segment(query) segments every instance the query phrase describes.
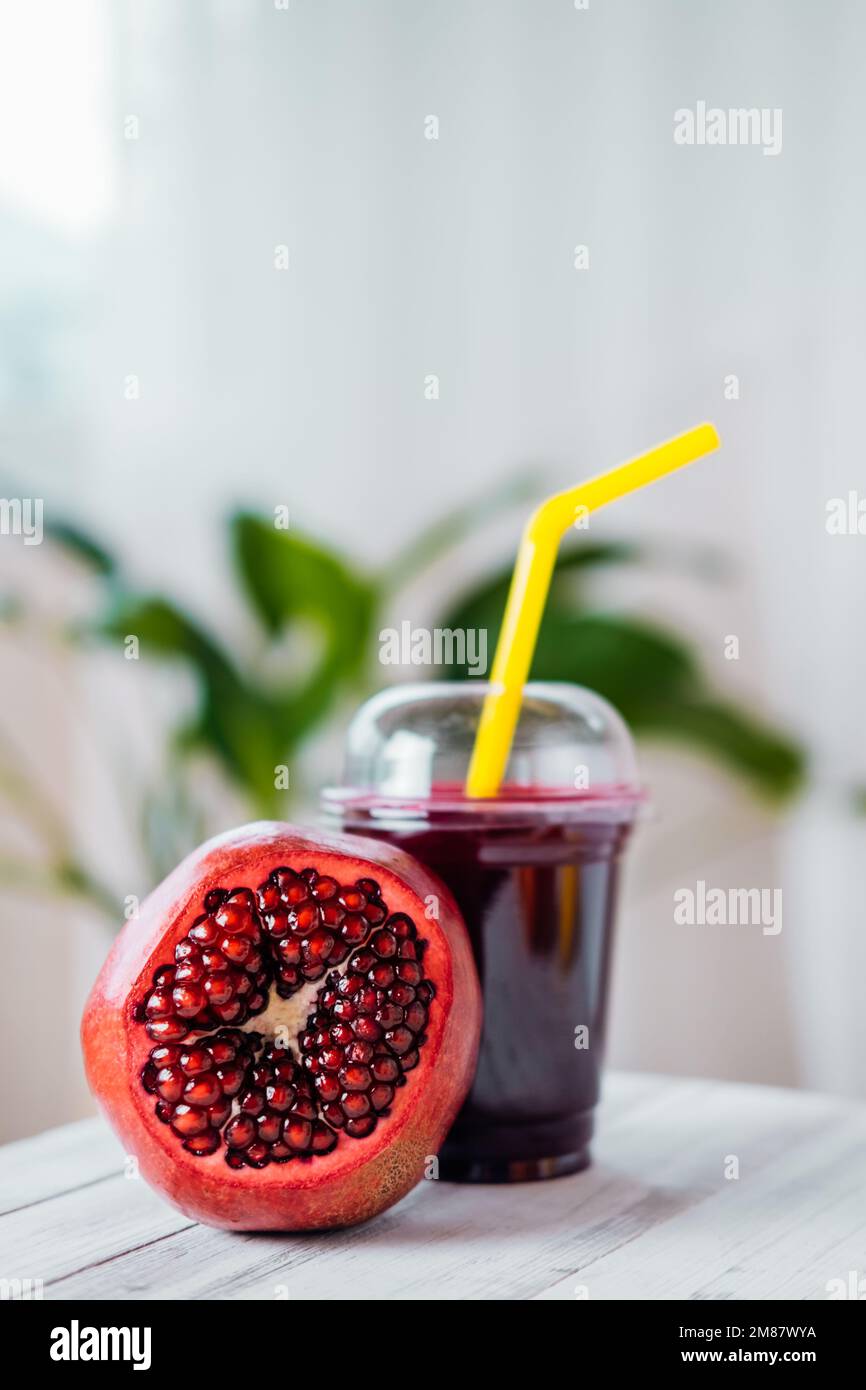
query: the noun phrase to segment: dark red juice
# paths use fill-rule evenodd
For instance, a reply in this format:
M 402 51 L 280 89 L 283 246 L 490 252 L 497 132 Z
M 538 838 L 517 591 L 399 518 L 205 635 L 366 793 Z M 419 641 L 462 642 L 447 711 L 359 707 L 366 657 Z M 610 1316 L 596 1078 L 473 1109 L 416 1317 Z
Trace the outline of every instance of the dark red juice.
M 574 798 L 533 798 L 524 791 L 517 804 L 452 802 L 440 809 L 435 794 L 412 816 L 390 817 L 382 802 L 344 806 L 344 828 L 390 841 L 423 861 L 443 879 L 455 896 L 470 933 L 483 990 L 484 1020 L 476 1082 L 440 1155 L 440 1177 L 465 1181 L 507 1181 L 554 1176 L 587 1166 L 604 1049 L 607 989 L 621 852 L 630 831 L 633 805 L 597 814 Z

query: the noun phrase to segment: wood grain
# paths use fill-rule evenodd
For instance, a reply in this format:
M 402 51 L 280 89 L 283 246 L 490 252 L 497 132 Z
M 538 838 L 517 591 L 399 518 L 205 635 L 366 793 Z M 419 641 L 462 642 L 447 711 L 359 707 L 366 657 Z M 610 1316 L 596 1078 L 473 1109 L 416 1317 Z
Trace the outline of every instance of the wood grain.
M 238 1236 L 195 1225 L 170 1209 L 139 1180 L 126 1176 L 124 1154 L 99 1120 L 72 1125 L 0 1150 L 0 1277 L 42 1278 L 47 1298 L 314 1298 L 326 1289 L 330 1298 L 457 1300 L 667 1298 L 718 1299 L 827 1298 L 827 1281 L 866 1271 L 866 1108 L 836 1098 L 763 1088 L 645 1076 L 612 1076 L 608 1081 L 594 1166 L 584 1174 L 545 1183 L 493 1188 L 424 1182 L 404 1202 L 365 1227 L 315 1236 Z

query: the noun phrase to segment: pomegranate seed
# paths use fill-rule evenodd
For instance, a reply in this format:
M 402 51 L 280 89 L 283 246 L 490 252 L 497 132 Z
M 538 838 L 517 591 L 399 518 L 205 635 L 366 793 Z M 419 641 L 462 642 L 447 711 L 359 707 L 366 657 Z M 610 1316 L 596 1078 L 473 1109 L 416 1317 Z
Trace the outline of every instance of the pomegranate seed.
M 178 1102 L 182 1097 L 186 1078 L 177 1066 L 167 1066 L 158 1072 L 156 1078 L 156 1089 L 163 1100 L 172 1103 Z
M 232 1107 L 229 1100 L 222 1100 L 216 1104 L 209 1106 L 207 1112 L 210 1125 L 218 1130 L 221 1129 L 231 1114 Z
M 174 1041 L 181 1041 L 186 1035 L 188 1030 L 183 1020 L 173 1017 L 153 1020 L 147 1023 L 147 1031 L 150 1037 L 155 1040 Z
M 183 1091 L 184 1101 L 190 1105 L 205 1107 L 214 1105 L 223 1097 L 218 1077 L 212 1073 L 206 1073 L 199 1077 L 190 1079 L 186 1084 Z
M 202 1046 L 190 1048 L 180 1054 L 180 1065 L 187 1076 L 193 1077 L 211 1069 L 213 1065 L 213 1059 L 207 1048 Z
M 336 938 L 327 930 L 320 928 L 312 933 L 310 937 L 303 942 L 304 955 L 312 962 L 325 962 L 336 946 Z
M 392 1087 L 385 1084 L 380 1084 L 372 1087 L 370 1093 L 370 1100 L 373 1107 L 377 1112 L 381 1112 L 391 1103 L 394 1093 Z
M 335 1146 L 337 1142 L 337 1137 L 333 1130 L 317 1120 L 313 1125 L 312 1131 L 311 1146 L 313 1152 L 319 1154 L 330 1152 Z
M 396 1028 L 391 1031 L 386 1033 L 385 1040 L 393 1051 L 399 1056 L 407 1051 L 412 1047 L 414 1040 L 412 1033 L 405 1027 L 401 1026 Z
M 416 990 L 412 987 L 398 980 L 389 991 L 388 997 L 391 1002 L 402 1007 L 406 1007 L 412 1003 L 416 997 Z
M 242 932 L 248 924 L 248 912 L 240 905 L 228 903 L 217 911 L 214 915 L 214 923 L 230 936 Z
M 233 989 L 232 978 L 228 972 L 218 971 L 208 976 L 205 980 L 203 986 L 203 991 L 209 1003 L 213 1005 L 222 1005 L 228 1003 L 232 997 Z
M 183 1103 L 181 1103 L 174 1107 L 174 1112 L 171 1122 L 171 1127 L 179 1136 L 188 1137 L 203 1133 L 208 1127 L 207 1116 L 202 1111 Z
M 241 1108 L 246 1114 L 257 1115 L 263 1111 L 265 1104 L 264 1098 L 261 1092 L 256 1090 L 247 1090 L 241 1094 L 239 1102 Z
M 351 914 L 344 919 L 341 929 L 341 934 L 346 944 L 351 946 L 360 944 L 365 938 L 369 929 L 366 919 L 359 915 Z
M 205 1007 L 207 1000 L 204 990 L 196 985 L 182 985 L 174 987 L 171 995 L 174 1012 L 182 1018 L 195 1018 Z
M 409 1007 L 406 1011 L 404 1020 L 405 1024 L 413 1033 L 417 1033 L 426 1025 L 427 1019 L 427 1011 L 421 1002 L 416 1000 Z
M 308 865 L 299 874 L 287 867 L 276 868 L 254 893 L 244 887 L 210 890 L 203 899 L 203 911 L 174 948 L 174 962 L 154 969 L 150 989 L 130 1009 L 155 1043 L 140 1070 L 141 1085 L 154 1099 L 156 1118 L 168 1125 L 189 1153 L 205 1159 L 222 1149 L 225 1163 L 236 1171 L 332 1152 L 342 1132 L 354 1140 L 370 1135 L 418 1060 L 434 989 L 422 976 L 423 943 L 407 914 L 389 914 L 374 879 L 361 879 L 352 887 Z M 270 990 L 289 998 L 303 983 L 325 977 L 313 1010 L 298 1037 L 298 1056 L 253 1031 L 236 1027 L 267 1008 Z
M 202 980 L 205 975 L 205 968 L 201 960 L 190 959 L 183 964 L 179 964 L 175 972 L 175 984 L 186 983 L 196 983 Z
M 215 922 L 208 916 L 195 924 L 190 930 L 189 935 L 192 940 L 202 946 L 212 945 L 219 935 Z
M 185 1140 L 183 1147 L 194 1154 L 201 1156 L 206 1156 L 215 1152 L 220 1145 L 220 1136 L 217 1130 L 213 1128 L 207 1128 L 197 1135 L 189 1137 Z
M 295 1093 L 293 1088 L 283 1083 L 266 1086 L 266 1097 L 268 1104 L 272 1109 L 280 1112 L 288 1110 L 295 1098 Z
M 319 910 L 315 903 L 309 900 L 302 903 L 291 912 L 290 919 L 291 925 L 296 934 L 303 936 L 313 930 L 319 924 Z
M 356 1002 L 359 1012 L 366 1014 L 374 1014 L 378 1005 L 377 991 L 371 986 L 365 986 L 358 995 Z
M 344 889 L 339 895 L 338 900 L 341 906 L 351 913 L 360 913 L 366 905 L 367 899 L 363 891 L 357 888 L 353 889 Z
M 227 1127 L 225 1134 L 226 1142 L 230 1147 L 245 1148 L 252 1143 L 256 1136 L 256 1126 L 254 1120 L 248 1116 L 243 1115 L 235 1118 Z
M 392 1029 L 403 1023 L 404 1019 L 404 1010 L 396 1005 L 388 1003 L 377 1010 L 375 1017 L 380 1026 L 385 1030 Z
M 220 1022 L 227 1024 L 235 1022 L 241 1021 L 244 1013 L 244 1007 L 242 1001 L 238 1000 L 233 1000 L 228 1003 L 223 1005 L 212 1005 L 212 1011 Z
M 384 1055 L 375 1057 L 371 1065 L 372 1074 L 377 1082 L 393 1082 L 400 1075 L 400 1066 L 394 1057 Z
M 257 1135 L 259 1140 L 270 1145 L 279 1141 L 281 1132 L 281 1121 L 278 1115 L 267 1112 L 257 1120 Z
M 146 1005 L 146 1013 L 149 1018 L 159 1019 L 171 1016 L 174 1011 L 172 996 L 167 990 L 157 989 L 150 996 Z
M 358 1119 L 354 1118 L 348 1120 L 346 1124 L 346 1132 L 354 1138 L 363 1138 L 370 1134 L 375 1127 L 377 1122 L 377 1117 L 373 1115 L 368 1115 Z
M 347 1091 L 360 1092 L 366 1091 L 370 1086 L 372 1078 L 370 1072 L 366 1067 L 359 1065 L 351 1065 L 339 1071 L 339 1079 Z
M 397 951 L 397 941 L 391 932 L 384 930 L 380 930 L 374 934 L 370 943 L 371 947 L 380 958 L 389 958 L 395 955 Z
M 318 899 L 329 899 L 333 897 L 337 894 L 339 886 L 336 880 L 330 877 L 320 877 L 313 885 L 312 889 L 314 896 Z
M 303 1152 L 309 1148 L 312 1135 L 312 1124 L 310 1120 L 297 1116 L 289 1116 L 283 1123 L 283 1135 L 284 1141 L 294 1152 Z
M 344 1095 L 341 1101 L 342 1110 L 347 1120 L 356 1119 L 369 1114 L 371 1103 L 366 1094 L 359 1092 L 349 1092 Z
M 374 1019 L 367 1017 L 363 1017 L 358 1019 L 355 1025 L 355 1033 L 358 1038 L 371 1043 L 378 1041 L 383 1035 L 383 1031 L 381 1027 Z

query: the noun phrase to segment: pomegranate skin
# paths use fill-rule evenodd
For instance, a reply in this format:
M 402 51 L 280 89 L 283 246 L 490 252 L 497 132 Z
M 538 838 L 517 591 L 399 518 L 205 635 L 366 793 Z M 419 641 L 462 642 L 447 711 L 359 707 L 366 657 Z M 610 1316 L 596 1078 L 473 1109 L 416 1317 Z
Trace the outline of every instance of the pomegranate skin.
M 114 943 L 86 1003 L 81 1032 L 86 1073 L 93 1095 L 146 1181 L 184 1214 L 211 1226 L 242 1231 L 267 1230 L 300 1231 L 343 1227 L 370 1219 L 398 1201 L 424 1177 L 470 1087 L 476 1064 L 481 1021 L 481 994 L 467 933 L 455 903 L 445 885 L 405 852 L 374 840 L 307 831 L 279 822 L 257 822 L 212 839 L 186 858 L 142 904 L 138 917 L 127 923 Z M 154 1114 L 154 1098 L 142 1087 L 141 1072 L 152 1046 L 138 1011 L 156 970 L 166 962 L 199 914 L 208 892 L 244 885 L 253 889 L 281 864 L 300 870 L 308 864 L 346 884 L 361 878 L 375 878 L 390 912 L 409 914 L 426 942 L 422 969 L 436 989 L 418 1062 L 374 1131 L 360 1140 L 343 1135 L 331 1153 L 257 1169 L 228 1167 L 224 1149 L 204 1157 L 184 1150 L 177 1138 Z M 438 904 L 438 920 L 423 915 L 430 897 Z

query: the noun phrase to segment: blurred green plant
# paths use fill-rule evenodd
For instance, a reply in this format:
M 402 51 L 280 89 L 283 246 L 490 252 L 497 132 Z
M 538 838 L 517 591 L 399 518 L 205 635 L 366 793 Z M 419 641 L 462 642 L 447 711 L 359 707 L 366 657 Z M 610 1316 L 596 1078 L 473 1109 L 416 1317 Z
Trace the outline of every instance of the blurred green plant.
M 184 776 L 191 756 L 203 752 L 219 764 L 255 815 L 286 815 L 291 793 L 279 788 L 275 769 L 292 769 L 304 744 L 350 699 L 356 702 L 381 682 L 377 636 L 386 614 L 398 608 L 406 586 L 472 534 L 483 508 L 464 505 L 419 534 L 379 572 L 368 571 L 323 543 L 276 527 L 272 518 L 241 510 L 228 520 L 231 567 L 251 615 L 251 658 L 240 665 L 229 642 L 168 596 L 140 592 L 105 547 L 69 522 L 50 528 L 50 539 L 78 557 L 99 579 L 105 606 L 93 622 L 76 628 L 70 639 L 119 643 L 134 633 L 143 658 L 178 663 L 193 676 L 197 696 L 194 717 L 172 731 L 166 783 L 141 793 L 140 832 L 150 874 L 157 879 L 199 840 L 203 818 Z M 575 542 L 559 558 L 532 669 L 533 679 L 575 681 L 597 690 L 617 706 L 638 736 L 676 741 L 724 763 L 761 795 L 781 801 L 795 793 L 804 774 L 804 752 L 790 737 L 715 689 L 703 669 L 696 646 L 689 639 L 647 619 L 597 610 L 589 583 L 599 569 L 674 563 L 699 584 L 719 569 L 712 555 L 619 541 Z M 479 581 L 454 587 L 434 625 L 454 629 L 487 629 L 489 653 L 494 650 L 510 577 L 510 565 Z M 104 908 L 108 894 L 80 867 L 65 860 L 48 875 L 60 890 L 65 884 Z M 538 485 L 521 475 L 484 500 L 485 518 L 528 500 Z M 444 678 L 466 679 L 467 670 L 454 666 L 434 673 Z M 292 659 L 293 641 L 305 655 Z

